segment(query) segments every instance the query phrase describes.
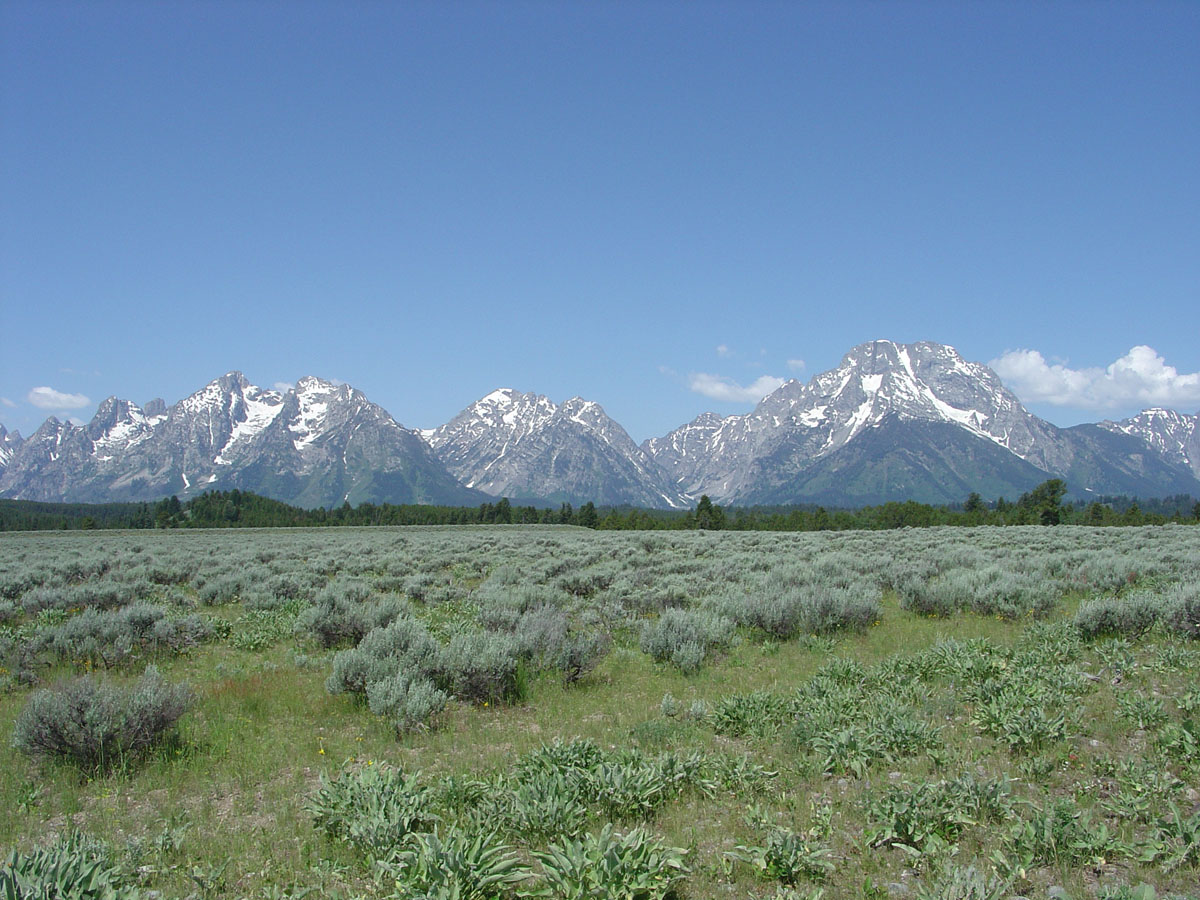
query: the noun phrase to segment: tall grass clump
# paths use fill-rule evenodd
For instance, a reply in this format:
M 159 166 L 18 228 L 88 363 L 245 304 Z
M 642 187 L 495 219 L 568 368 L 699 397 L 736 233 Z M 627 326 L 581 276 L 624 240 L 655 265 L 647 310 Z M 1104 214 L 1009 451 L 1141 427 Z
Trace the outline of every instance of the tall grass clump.
M 130 688 L 116 686 L 89 676 L 68 681 L 54 689 L 39 691 L 32 696 L 18 717 L 14 728 L 13 744 L 20 751 L 38 759 L 66 761 L 87 773 L 103 773 L 132 762 L 166 738 L 193 703 L 192 691 L 185 685 L 168 683 L 154 666 L 148 666 L 139 680 Z

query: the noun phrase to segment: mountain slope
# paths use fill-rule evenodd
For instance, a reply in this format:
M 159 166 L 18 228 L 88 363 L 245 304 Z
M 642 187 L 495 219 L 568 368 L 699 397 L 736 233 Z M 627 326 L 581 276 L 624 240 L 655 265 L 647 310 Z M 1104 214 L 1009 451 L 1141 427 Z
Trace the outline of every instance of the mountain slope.
M 604 505 L 629 504 L 650 507 L 681 507 L 686 501 L 669 487 L 664 472 L 597 403 L 575 397 L 558 406 L 543 396 L 501 388 L 474 402 L 447 424 L 424 434 L 439 459 L 466 484 L 494 496 L 507 496 L 516 501 L 535 500 L 577 503 L 591 501 Z
M 742 492 L 738 502 L 746 505 L 765 504 L 821 503 L 840 506 L 861 506 L 909 499 L 932 504 L 960 503 L 974 490 L 987 497 L 1007 496 L 1013 499 L 1046 479 L 1046 473 L 990 440 L 982 439 L 954 424 L 942 422 L 920 422 L 892 414 L 838 449 L 795 471 L 769 457 L 756 461 L 750 488 Z

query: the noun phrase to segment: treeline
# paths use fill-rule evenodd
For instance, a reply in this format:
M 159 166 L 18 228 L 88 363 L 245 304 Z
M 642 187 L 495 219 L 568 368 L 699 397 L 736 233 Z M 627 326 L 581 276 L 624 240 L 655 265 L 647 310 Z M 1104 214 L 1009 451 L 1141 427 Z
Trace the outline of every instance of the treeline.
M 723 508 L 704 496 L 692 510 L 657 510 L 628 507 L 597 507 L 589 501 L 577 509 L 565 502 L 556 509 L 513 505 L 506 497 L 474 507 L 363 503 L 353 508 L 348 502 L 334 509 L 303 509 L 245 491 L 209 492 L 183 502 L 174 496 L 152 503 L 67 504 L 0 499 L 0 531 L 167 528 L 563 524 L 606 530 L 691 530 L 800 531 L 882 530 L 908 527 L 1055 524 L 1122 526 L 1200 522 L 1200 502 L 1188 495 L 1142 500 L 1124 497 L 1106 497 L 1064 504 L 1065 484 L 1053 478 L 1012 502 L 1002 498 L 988 503 L 973 492 L 963 503 L 938 506 L 910 501 L 847 509 L 811 505 Z

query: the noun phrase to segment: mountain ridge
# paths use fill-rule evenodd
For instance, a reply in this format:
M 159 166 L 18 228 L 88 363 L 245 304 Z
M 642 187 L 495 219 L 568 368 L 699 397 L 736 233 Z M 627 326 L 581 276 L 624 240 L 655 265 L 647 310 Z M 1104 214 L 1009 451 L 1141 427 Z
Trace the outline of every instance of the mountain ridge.
M 596 402 L 575 396 L 558 405 L 543 395 L 502 388 L 487 393 L 437 429 L 410 430 L 352 386 L 307 375 L 285 391 L 255 387 L 239 371 L 228 372 L 170 407 L 157 397 L 142 407 L 113 396 L 101 403 L 91 421 L 79 426 L 51 417 L 27 440 L 0 427 L 0 497 L 89 501 L 141 499 L 237 487 L 300 505 L 330 506 L 348 502 L 421 502 L 471 505 L 504 495 L 517 502 L 683 507 L 706 495 L 723 504 L 825 502 L 839 506 L 907 498 L 949 503 L 971 492 L 1014 497 L 1048 477 L 1063 477 L 1076 494 L 1155 496 L 1200 492 L 1200 416 L 1153 408 L 1128 419 L 1060 428 L 1029 413 L 989 367 L 965 360 L 948 344 L 875 340 L 851 348 L 837 366 L 805 382 L 787 381 L 743 415 L 702 414 L 666 434 L 637 444 Z

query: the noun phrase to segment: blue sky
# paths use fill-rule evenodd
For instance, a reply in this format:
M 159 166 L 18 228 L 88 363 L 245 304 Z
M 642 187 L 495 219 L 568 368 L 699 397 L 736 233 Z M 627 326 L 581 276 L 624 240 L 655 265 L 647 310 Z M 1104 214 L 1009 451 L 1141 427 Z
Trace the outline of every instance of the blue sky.
M 0 22 L 0 423 L 28 434 L 50 414 L 87 419 L 105 396 L 176 401 L 231 368 L 265 387 L 311 374 L 348 381 L 411 427 L 435 427 L 496 386 L 599 401 L 638 440 L 665 432 L 704 411 L 745 411 L 755 390 L 831 368 L 852 345 L 875 338 L 941 341 L 997 368 L 1032 410 L 1059 424 L 1126 415 L 1151 404 L 1200 409 L 1200 3 L 1173 3 L 379 3 L 66 3 L 5 1 Z

